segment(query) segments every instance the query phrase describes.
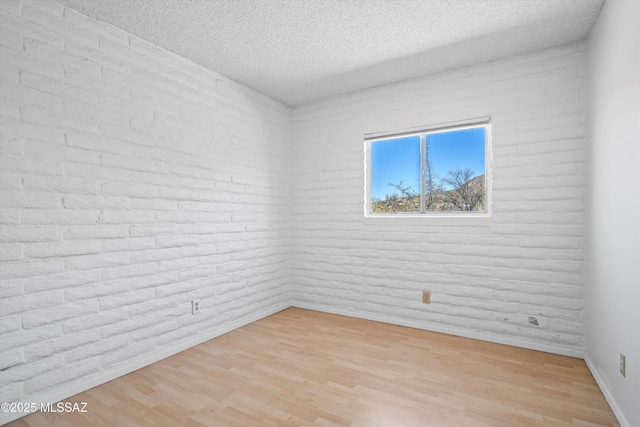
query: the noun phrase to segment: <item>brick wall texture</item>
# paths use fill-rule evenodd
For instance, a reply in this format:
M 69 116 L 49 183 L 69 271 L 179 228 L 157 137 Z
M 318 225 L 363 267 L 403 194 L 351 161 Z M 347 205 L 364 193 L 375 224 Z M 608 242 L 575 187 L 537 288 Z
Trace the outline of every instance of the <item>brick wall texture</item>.
M 153 358 L 294 305 L 578 356 L 584 351 L 582 327 L 585 209 L 586 64 L 584 43 L 567 45 L 291 108 L 114 27 L 93 20 L 51 0 L 10 0 L 0 3 L 1 162 L 0 249 L 0 395 L 3 401 L 36 401 L 50 395 L 61 399 L 94 380 L 99 382 Z M 491 218 L 364 218 L 364 134 L 477 117 L 492 115 L 493 179 Z M 423 289 L 433 292 L 430 306 L 420 303 Z M 201 299 L 201 314 L 191 315 L 192 299 Z
M 586 127 L 586 69 L 584 44 L 573 44 L 396 84 L 298 107 L 292 111 L 293 132 L 292 163 L 292 262 L 293 304 L 299 306 L 575 355 L 579 355 L 583 347 L 582 323 L 585 215 Z M 479 117 L 491 116 L 493 160 L 492 216 L 488 218 L 364 218 L 364 134 Z M 422 290 L 432 291 L 431 305 L 421 304 Z
M 290 306 L 290 109 L 277 102 L 115 28 L 101 24 L 53 1 L 1 2 L 1 144 L 1 314 L 0 393 L 3 401 L 33 401 L 34 396 L 99 377 L 139 358 L 148 357 L 205 332 L 255 320 Z M 201 313 L 191 315 L 192 299 L 201 299 Z

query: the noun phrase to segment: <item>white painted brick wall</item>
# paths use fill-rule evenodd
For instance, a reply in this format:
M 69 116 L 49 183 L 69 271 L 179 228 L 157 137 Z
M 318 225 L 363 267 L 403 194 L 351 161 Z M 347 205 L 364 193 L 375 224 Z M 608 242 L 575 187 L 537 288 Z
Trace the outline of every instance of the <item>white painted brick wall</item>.
M 215 335 L 290 306 L 290 111 L 287 107 L 113 27 L 98 23 L 52 0 L 15 0 L 0 2 L 1 187 L 0 278 L 0 396 L 2 401 L 34 401 L 66 397 L 71 393 Z M 201 299 L 201 314 L 191 316 L 191 299 Z
M 0 3 L 0 199 L 0 335 L 0 396 L 7 401 L 45 401 L 62 398 L 207 338 L 289 306 L 293 295 L 294 305 L 575 355 L 582 355 L 585 181 L 585 46 L 570 45 L 427 77 L 289 109 L 232 81 L 108 25 L 102 25 L 52 0 L 13 0 Z M 487 115 L 493 116 L 494 183 L 492 217 L 479 219 L 446 218 L 386 220 L 363 217 L 363 134 Z M 203 312 L 192 317 L 190 299 L 200 298 Z M 432 305 L 421 304 L 421 290 L 432 290 Z M 529 316 L 537 317 L 538 327 L 528 323 Z
M 582 321 L 584 253 L 586 86 L 584 44 L 573 44 L 308 104 L 293 110 L 292 201 L 293 244 L 292 257 L 294 305 L 579 356 L 583 353 Z M 364 218 L 363 137 L 365 133 L 406 128 L 483 116 L 492 116 L 494 170 L 493 179 L 493 215 L 489 218 L 434 218 L 388 219 Z M 421 290 L 432 291 L 431 305 L 421 304 Z M 528 322 L 530 316 L 537 318 L 538 327 Z

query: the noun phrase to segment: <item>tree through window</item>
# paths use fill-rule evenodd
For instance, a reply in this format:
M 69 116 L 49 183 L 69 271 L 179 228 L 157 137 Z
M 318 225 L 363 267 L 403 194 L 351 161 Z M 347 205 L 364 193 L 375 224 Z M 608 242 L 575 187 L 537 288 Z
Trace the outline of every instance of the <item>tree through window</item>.
M 372 135 L 365 137 L 367 168 L 367 188 L 366 215 L 421 214 L 489 214 L 490 191 L 490 125 L 488 119 L 480 119 L 471 122 L 448 124 L 430 127 L 421 130 Z

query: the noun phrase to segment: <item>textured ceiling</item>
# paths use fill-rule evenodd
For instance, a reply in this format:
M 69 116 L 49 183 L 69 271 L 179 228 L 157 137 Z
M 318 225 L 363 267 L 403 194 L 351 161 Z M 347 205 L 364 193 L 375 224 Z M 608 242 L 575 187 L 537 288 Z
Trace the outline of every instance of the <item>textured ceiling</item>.
M 99 20 L 107 22 L 257 90 L 288 105 L 295 105 L 322 98 L 354 91 L 583 39 L 587 35 L 605 0 L 57 0 Z

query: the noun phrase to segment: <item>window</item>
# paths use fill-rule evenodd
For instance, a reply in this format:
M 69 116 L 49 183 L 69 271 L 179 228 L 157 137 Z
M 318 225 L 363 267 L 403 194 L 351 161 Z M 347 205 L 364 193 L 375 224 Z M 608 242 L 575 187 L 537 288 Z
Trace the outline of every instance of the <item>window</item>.
M 419 129 L 365 135 L 366 186 L 365 215 L 370 216 L 443 216 L 487 216 L 490 212 L 491 161 L 490 152 L 490 117 L 432 126 Z

